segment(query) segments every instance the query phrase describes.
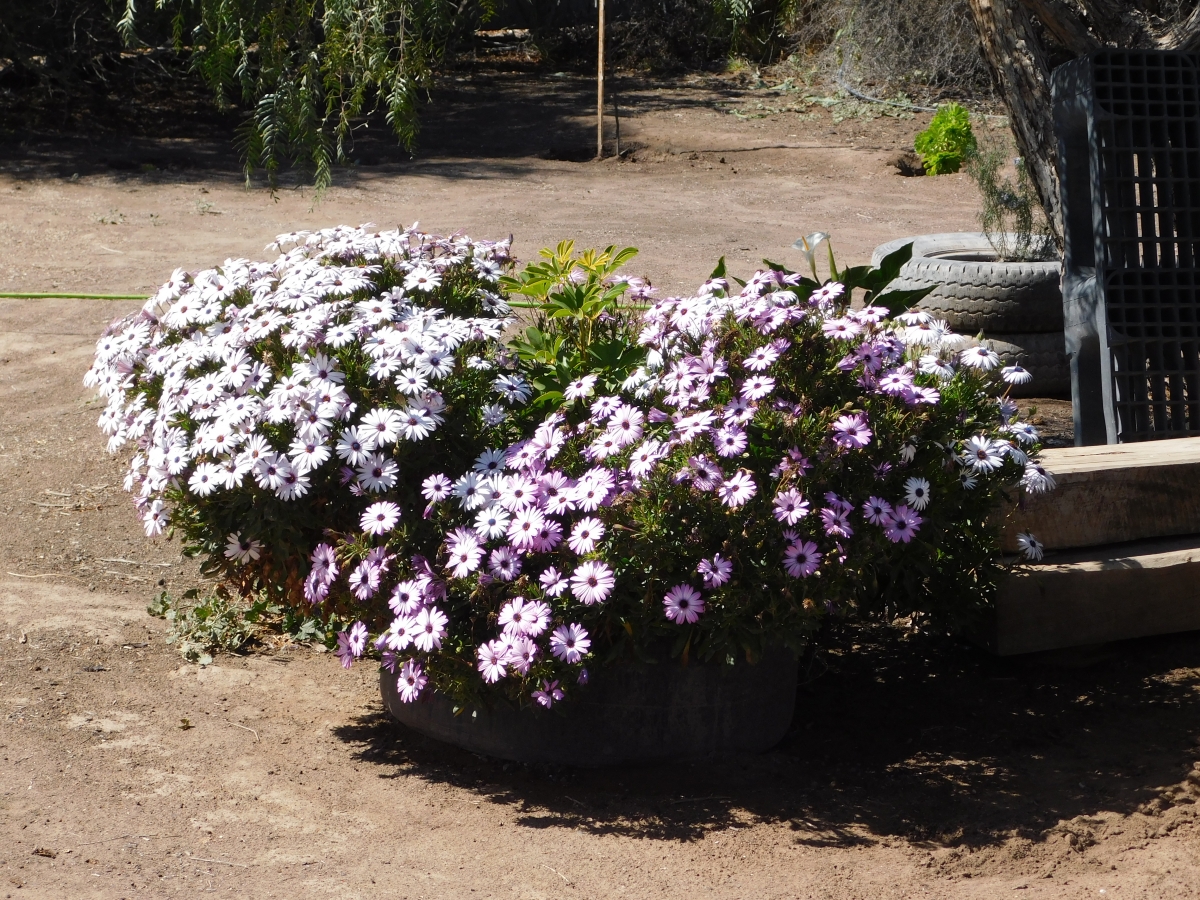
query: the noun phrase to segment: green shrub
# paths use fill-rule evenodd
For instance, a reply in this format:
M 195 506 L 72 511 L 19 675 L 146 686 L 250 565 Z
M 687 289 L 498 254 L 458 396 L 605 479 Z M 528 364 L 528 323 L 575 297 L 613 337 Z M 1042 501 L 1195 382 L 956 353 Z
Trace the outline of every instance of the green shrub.
M 1021 158 L 1014 158 L 1014 177 L 1002 174 L 1013 146 L 984 145 L 969 155 L 966 164 L 968 174 L 980 190 L 982 205 L 979 220 L 982 229 L 1001 261 L 1049 261 L 1057 256 L 1057 251 L 1039 199 L 1028 171 Z
M 467 31 L 490 13 L 488 3 L 447 4 L 430 0 L 279 0 L 267 4 L 252 0 L 161 0 L 140 10 L 135 0 L 125 0 L 125 14 L 117 25 L 128 44 L 139 43 L 135 30 L 155 8 L 173 13 L 175 46 L 190 53 L 193 64 L 223 105 L 240 103 L 248 112 L 240 137 L 247 174 L 260 166 L 273 178 L 281 163 L 288 160 L 312 166 L 318 189 L 330 185 L 332 164 L 346 161 L 355 120 L 380 109 L 402 144 L 410 147 L 416 135 L 418 98 L 455 35 Z
M 960 170 L 966 158 L 976 147 L 976 140 L 970 122 L 968 111 L 956 102 L 939 107 L 928 128 L 917 135 L 914 141 L 914 149 L 922 156 L 925 169 L 928 175 L 937 175 L 954 173 Z

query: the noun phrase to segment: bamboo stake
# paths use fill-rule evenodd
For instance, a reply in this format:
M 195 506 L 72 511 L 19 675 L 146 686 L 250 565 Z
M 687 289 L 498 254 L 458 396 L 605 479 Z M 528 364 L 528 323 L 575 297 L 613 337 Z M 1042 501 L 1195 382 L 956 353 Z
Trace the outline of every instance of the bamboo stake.
M 602 159 L 604 147 L 603 142 L 604 132 L 603 128 L 604 88 L 605 24 L 605 0 L 597 0 L 598 8 L 598 57 L 597 80 L 597 159 Z

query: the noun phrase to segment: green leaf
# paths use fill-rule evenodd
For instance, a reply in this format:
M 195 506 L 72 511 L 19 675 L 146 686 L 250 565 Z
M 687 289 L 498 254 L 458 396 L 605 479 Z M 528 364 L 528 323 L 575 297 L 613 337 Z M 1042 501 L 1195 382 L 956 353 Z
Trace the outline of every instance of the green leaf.
M 902 267 L 911 260 L 914 244 L 909 242 L 886 256 L 880 263 L 876 270 L 883 273 L 884 286 L 898 276 Z
M 863 286 L 863 281 L 869 276 L 872 271 L 870 267 L 865 265 L 847 268 L 838 274 L 835 280 L 843 284 L 848 292 L 852 290 Z
M 561 405 L 564 399 L 563 391 L 555 390 L 544 392 L 534 399 L 533 406 L 541 407 L 553 404 L 557 406 Z

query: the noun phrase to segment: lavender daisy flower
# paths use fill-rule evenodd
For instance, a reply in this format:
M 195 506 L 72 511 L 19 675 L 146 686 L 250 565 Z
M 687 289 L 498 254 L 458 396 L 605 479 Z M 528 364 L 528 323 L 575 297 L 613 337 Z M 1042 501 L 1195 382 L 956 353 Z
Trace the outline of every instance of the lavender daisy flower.
M 702 576 L 705 586 L 711 589 L 719 588 L 725 584 L 731 576 L 732 570 L 732 562 L 723 558 L 720 553 L 716 553 L 711 560 L 707 559 L 702 559 L 697 568 L 697 572 Z
M 551 653 L 557 658 L 568 664 L 578 663 L 589 651 L 591 643 L 585 628 L 579 624 L 568 624 L 556 628 L 550 637 L 550 645 Z
M 397 583 L 393 588 L 389 601 L 389 606 L 398 616 L 411 615 L 417 612 L 424 604 L 424 598 L 420 583 L 415 580 L 405 580 Z
M 507 662 L 516 672 L 522 675 L 527 675 L 535 660 L 540 649 L 532 640 L 525 636 L 505 637 L 508 647 Z
M 359 482 L 366 491 L 379 492 L 389 490 L 395 485 L 398 479 L 398 467 L 395 461 L 378 453 L 373 453 L 368 455 L 364 462 L 356 469 Z
M 453 486 L 449 479 L 444 474 L 438 473 L 427 478 L 422 482 L 421 491 L 423 497 L 431 503 L 439 503 L 445 500 L 450 496 Z
M 413 659 L 409 659 L 401 669 L 397 683 L 397 687 L 401 701 L 405 703 L 410 703 L 415 701 L 427 682 L 427 678 L 424 674 L 420 665 Z
M 780 351 L 769 344 L 757 348 L 749 353 L 742 365 L 748 370 L 756 373 L 765 371 L 779 359 Z
M 898 505 L 893 511 L 890 524 L 885 528 L 885 536 L 894 543 L 899 542 L 907 543 L 912 540 L 924 520 L 906 505 Z
M 513 598 L 501 608 L 498 616 L 497 623 L 501 628 L 503 633 L 509 636 L 518 636 L 526 633 L 528 601 L 523 597 L 518 596 Z
M 559 686 L 559 680 L 549 681 L 543 680 L 540 689 L 533 692 L 532 696 L 535 701 L 546 708 L 551 708 L 555 702 L 561 701 L 566 696 Z
M 344 669 L 350 669 L 356 657 L 350 643 L 350 637 L 347 632 L 343 631 L 338 633 L 337 638 L 337 645 L 334 651 Z
M 519 574 L 521 570 L 521 562 L 517 552 L 511 546 L 505 545 L 492 551 L 489 557 L 489 571 L 494 578 L 505 582 L 514 580 Z
M 587 517 L 576 523 L 568 540 L 568 545 L 572 551 L 581 556 L 591 553 L 595 548 L 596 544 L 604 537 L 605 527 L 597 518 Z
M 893 511 L 892 505 L 884 499 L 872 496 L 864 503 L 862 509 L 867 522 L 885 527 L 890 525 Z
M 568 385 L 564 391 L 564 398 L 569 401 L 586 398 L 594 393 L 594 387 L 597 380 L 597 376 L 593 374 L 589 374 L 573 381 Z
M 355 657 L 361 657 L 365 650 L 368 637 L 368 630 L 365 624 L 360 621 L 356 621 L 352 626 L 349 632 L 348 639 L 349 648 Z
M 546 595 L 552 597 L 558 597 L 568 588 L 569 584 L 567 578 L 559 572 L 556 567 L 550 566 L 543 572 L 539 578 L 539 582 Z
M 849 525 L 848 511 L 838 507 L 828 507 L 820 510 L 819 515 L 826 534 L 832 537 L 842 537 L 847 538 L 853 535 L 853 528 Z
M 1007 426 L 1007 430 L 1016 438 L 1018 442 L 1027 446 L 1037 442 L 1040 436 L 1036 427 L 1031 424 L 1018 422 L 1011 425 Z
M 1001 360 L 994 350 L 981 345 L 960 352 L 959 359 L 965 365 L 985 371 L 989 371 L 995 368 Z
M 381 567 L 377 564 L 364 560 L 351 573 L 348 580 L 349 586 L 355 596 L 360 602 L 369 599 L 378 591 L 382 574 Z
M 809 504 L 800 492 L 794 489 L 789 489 L 777 494 L 774 500 L 774 517 L 780 522 L 792 525 L 807 515 L 809 511 Z
M 745 431 L 734 425 L 725 425 L 714 434 L 713 441 L 718 455 L 725 457 L 732 457 L 737 456 L 744 452 L 748 444 L 748 439 Z
M 417 649 L 426 652 L 430 652 L 441 647 L 442 640 L 445 636 L 448 617 L 435 607 L 428 607 L 421 610 L 416 617 L 416 633 L 413 638 L 413 642 Z
M 518 550 L 532 550 L 539 541 L 541 532 L 546 524 L 545 516 L 535 508 L 527 508 L 519 511 L 512 520 L 507 530 L 507 536 L 512 545 Z
M 579 566 L 571 578 L 571 589 L 578 600 L 589 606 L 605 601 L 615 586 L 615 577 L 611 568 L 603 562 L 589 559 Z
M 562 542 L 562 526 L 557 522 L 547 520 L 539 531 L 533 547 L 533 552 L 540 553 L 546 553 L 551 551 Z
M 383 535 L 392 530 L 400 518 L 401 512 L 399 505 L 389 501 L 382 501 L 369 505 L 360 518 L 360 524 L 363 530 L 372 535 Z
M 403 651 L 413 642 L 418 632 L 416 617 L 407 615 L 401 615 L 394 619 L 388 629 L 381 636 L 387 646 L 393 651 Z
M 736 508 L 744 504 L 756 495 L 757 488 L 749 472 L 744 469 L 739 469 L 734 475 L 723 481 L 718 489 L 718 497 L 724 505 L 730 508 Z
M 643 434 L 644 416 L 639 410 L 623 404 L 610 417 L 607 428 L 607 433 L 615 439 L 618 447 L 623 448 L 637 442 Z
M 611 396 L 606 396 L 599 398 L 593 402 L 590 408 L 592 418 L 594 422 L 602 422 L 608 419 L 620 407 L 621 402 L 619 397 Z
M 815 543 L 808 541 L 797 541 L 786 548 L 784 555 L 784 564 L 785 570 L 790 577 L 805 578 L 813 574 L 818 568 L 822 558 Z
M 1032 493 L 1041 493 L 1056 488 L 1056 483 L 1052 474 L 1039 464 L 1034 462 L 1030 462 L 1026 465 L 1022 480 L 1023 486 Z
M 232 532 L 227 538 L 227 544 L 224 553 L 225 557 L 238 563 L 243 564 L 259 559 L 262 545 L 259 541 L 242 537 L 241 535 Z
M 769 376 L 761 375 L 756 375 L 747 379 L 741 386 L 740 395 L 750 402 L 757 401 L 765 397 L 773 391 L 775 386 L 775 380 Z
M 886 394 L 903 395 L 911 391 L 913 383 L 911 374 L 903 370 L 894 370 L 883 375 L 879 380 L 879 390 Z
M 679 584 L 670 589 L 663 600 L 665 614 L 668 619 L 678 624 L 690 624 L 698 621 L 700 615 L 704 612 L 705 604 L 700 594 L 689 584 Z
M 448 566 L 455 578 L 464 578 L 477 569 L 482 559 L 484 552 L 478 536 L 472 531 L 462 528 L 458 528 L 447 539 Z
M 977 473 L 987 474 L 999 468 L 1003 465 L 1002 443 L 978 434 L 970 438 L 966 443 L 963 455 L 963 463 L 970 466 Z
M 506 676 L 509 657 L 509 646 L 498 640 L 493 640 L 479 647 L 476 653 L 478 660 L 478 669 L 486 683 L 493 683 Z
M 838 418 L 833 424 L 833 441 L 840 447 L 848 449 L 860 449 L 870 443 L 873 433 L 869 426 L 865 415 L 861 413 L 850 415 L 844 415 Z

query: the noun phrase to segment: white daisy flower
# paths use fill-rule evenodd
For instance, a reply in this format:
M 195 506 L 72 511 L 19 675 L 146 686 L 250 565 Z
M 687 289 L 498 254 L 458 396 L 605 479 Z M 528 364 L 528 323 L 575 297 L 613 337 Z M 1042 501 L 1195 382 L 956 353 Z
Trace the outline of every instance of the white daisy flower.
M 983 345 L 979 345 L 962 351 L 959 356 L 961 362 L 965 365 L 985 371 L 990 371 L 996 367 L 1000 361 L 998 354 L 990 348 Z
M 1045 547 L 1032 533 L 1019 533 L 1016 537 L 1018 546 L 1027 559 L 1034 561 L 1039 561 L 1043 559 Z

